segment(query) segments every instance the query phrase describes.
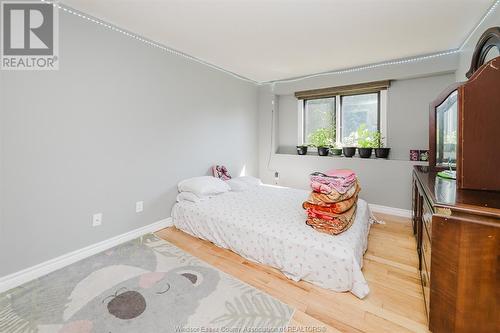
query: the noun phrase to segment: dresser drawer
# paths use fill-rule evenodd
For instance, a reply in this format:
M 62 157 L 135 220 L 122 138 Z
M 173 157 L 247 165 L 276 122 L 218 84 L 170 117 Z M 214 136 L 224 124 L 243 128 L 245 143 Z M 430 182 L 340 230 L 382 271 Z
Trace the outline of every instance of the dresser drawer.
M 424 226 L 424 230 L 425 228 L 429 237 L 430 239 L 432 235 L 432 219 L 433 211 L 431 207 L 426 199 L 423 200 L 422 215 L 422 221 Z
M 431 240 L 428 233 L 424 230 L 422 233 L 422 240 L 421 255 L 423 259 L 422 262 L 422 271 L 425 271 L 428 276 L 428 279 L 430 279 L 431 273 Z
M 426 308 L 428 318 L 429 317 L 430 305 L 430 295 L 431 261 L 431 242 L 432 218 L 432 211 L 426 200 L 424 199 L 422 216 L 421 247 L 421 280 Z
M 430 309 L 430 281 L 429 276 L 426 270 L 422 269 L 420 273 L 421 277 L 421 281 L 424 298 L 425 306 L 428 319 L 429 319 Z M 423 263 L 423 268 L 425 265 L 425 263 Z

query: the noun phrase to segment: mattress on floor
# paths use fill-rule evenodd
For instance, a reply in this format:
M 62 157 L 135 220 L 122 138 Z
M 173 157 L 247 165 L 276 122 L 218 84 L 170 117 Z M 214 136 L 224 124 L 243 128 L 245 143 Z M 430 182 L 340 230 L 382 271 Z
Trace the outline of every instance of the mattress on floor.
M 359 198 L 355 221 L 351 227 L 340 235 L 334 236 L 319 232 L 306 225 L 306 214 L 301 205 L 308 195 L 309 191 L 265 185 L 253 187 L 243 192 L 228 192 L 198 203 L 186 202 L 176 203 L 172 211 L 173 222 L 176 227 L 194 236 L 211 242 L 220 247 L 229 249 L 252 261 L 268 265 L 278 269 L 294 281 L 305 280 L 321 287 L 340 292 L 349 291 L 361 299 L 369 293 L 369 288 L 361 271 L 371 220 L 367 203 Z

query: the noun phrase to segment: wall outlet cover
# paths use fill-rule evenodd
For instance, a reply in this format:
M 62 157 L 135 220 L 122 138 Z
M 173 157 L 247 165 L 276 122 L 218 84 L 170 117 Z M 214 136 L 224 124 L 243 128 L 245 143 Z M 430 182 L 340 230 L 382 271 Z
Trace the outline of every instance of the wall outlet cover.
M 99 226 L 103 223 L 102 222 L 103 214 L 101 213 L 97 213 L 93 215 L 92 220 L 92 224 L 94 227 Z
M 136 213 L 142 212 L 144 208 L 143 201 L 140 201 L 136 202 Z

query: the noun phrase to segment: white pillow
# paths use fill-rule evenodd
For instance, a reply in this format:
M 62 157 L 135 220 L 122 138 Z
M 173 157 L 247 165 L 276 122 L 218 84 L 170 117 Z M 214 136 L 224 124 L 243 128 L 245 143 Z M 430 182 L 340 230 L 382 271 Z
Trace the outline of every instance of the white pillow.
M 189 192 L 182 192 L 178 194 L 176 200 L 177 202 L 181 202 L 186 201 L 196 203 L 209 198 L 208 196 L 200 198 L 196 194 Z
M 233 178 L 243 182 L 250 186 L 255 186 L 262 185 L 262 181 L 258 178 L 250 176 L 240 176 L 242 177 Z
M 179 192 L 190 192 L 195 194 L 199 197 L 227 192 L 231 189 L 228 184 L 221 180 L 217 178 L 210 176 L 201 176 L 187 179 L 182 181 L 178 184 L 178 188 Z
M 249 185 L 245 182 L 240 179 L 236 178 L 232 179 L 230 179 L 225 182 L 230 186 L 232 192 L 233 191 L 238 192 L 247 190 L 249 187 Z

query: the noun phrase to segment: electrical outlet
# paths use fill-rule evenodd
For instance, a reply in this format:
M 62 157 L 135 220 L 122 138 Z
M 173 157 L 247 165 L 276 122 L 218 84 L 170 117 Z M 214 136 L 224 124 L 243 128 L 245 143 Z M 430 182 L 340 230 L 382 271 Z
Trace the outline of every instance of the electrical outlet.
M 93 215 L 92 220 L 92 225 L 93 227 L 100 226 L 102 223 L 103 214 L 101 213 L 97 213 Z
M 144 208 L 143 205 L 143 201 L 139 201 L 137 202 L 136 203 L 136 213 L 142 212 Z

